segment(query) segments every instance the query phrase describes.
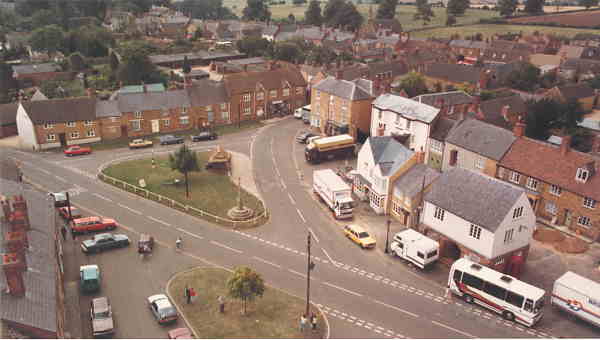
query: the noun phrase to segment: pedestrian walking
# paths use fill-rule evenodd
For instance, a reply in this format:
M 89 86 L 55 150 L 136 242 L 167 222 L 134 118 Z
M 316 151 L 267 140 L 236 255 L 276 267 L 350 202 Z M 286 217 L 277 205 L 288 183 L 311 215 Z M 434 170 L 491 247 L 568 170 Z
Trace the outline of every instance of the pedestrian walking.
M 181 236 L 179 236 L 176 241 L 176 249 L 179 250 L 181 249 L 182 241 L 182 240 Z
M 190 299 L 189 297 L 190 302 L 188 303 L 191 303 L 195 301 L 197 296 L 197 295 L 193 287 L 189 289 L 189 293 Z
M 315 313 L 312 313 L 310 321 L 311 322 L 311 326 L 313 331 L 316 331 L 317 327 L 317 317 Z
M 63 240 L 67 240 L 66 239 L 67 230 L 65 226 L 63 225 L 61 229 L 61 233 L 63 238 Z
M 185 290 L 185 295 L 186 303 L 189 304 L 191 303 L 191 296 L 190 287 L 189 289 L 186 285 Z
M 305 314 L 302 314 L 301 318 L 300 319 L 300 332 L 304 332 L 307 323 L 307 319 Z
M 225 309 L 225 302 L 223 296 L 218 296 L 219 309 L 220 313 L 224 313 Z

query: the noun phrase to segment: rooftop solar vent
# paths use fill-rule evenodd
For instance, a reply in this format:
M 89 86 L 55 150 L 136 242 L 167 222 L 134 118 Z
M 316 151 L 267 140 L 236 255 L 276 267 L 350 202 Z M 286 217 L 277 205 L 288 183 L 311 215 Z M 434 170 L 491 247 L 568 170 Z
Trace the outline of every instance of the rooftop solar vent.
M 507 276 L 503 275 L 500 279 L 505 282 L 508 283 L 509 283 L 513 280 L 512 277 Z

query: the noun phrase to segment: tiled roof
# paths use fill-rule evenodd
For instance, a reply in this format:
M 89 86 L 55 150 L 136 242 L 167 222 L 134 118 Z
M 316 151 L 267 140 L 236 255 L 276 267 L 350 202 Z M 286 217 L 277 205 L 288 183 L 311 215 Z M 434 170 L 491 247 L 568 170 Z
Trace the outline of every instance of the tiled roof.
M 565 156 L 561 154 L 559 146 L 534 140 L 524 137 L 516 140 L 510 149 L 502 159 L 500 164 L 504 167 L 518 172 L 558 186 L 573 193 L 600 201 L 600 158 L 570 149 Z M 595 169 L 586 183 L 580 182 L 575 180 L 578 168 L 585 168 L 589 166 Z
M 313 86 L 314 89 L 328 93 L 335 96 L 354 101 L 357 100 L 365 100 L 373 97 L 372 86 L 372 82 L 368 81 L 369 80 L 358 79 L 350 81 L 336 78 L 330 76 L 320 81 L 320 82 Z
M 480 80 L 480 76 L 483 71 L 481 68 L 471 66 L 455 64 L 437 63 L 431 63 L 427 68 L 424 73 L 426 76 L 434 78 L 442 79 L 458 83 L 463 83 L 465 82 L 475 84 Z
M 471 104 L 474 100 L 474 98 L 463 91 L 450 91 L 446 92 L 443 92 L 427 94 L 417 96 L 412 99 L 421 103 L 436 107 L 438 107 L 441 102 L 440 100 L 443 100 L 443 105 L 451 106 L 465 104 Z
M 591 97 L 595 95 L 594 89 L 590 87 L 587 83 L 579 83 L 581 84 L 566 85 L 557 87 L 560 92 L 564 97 L 566 99 L 575 99 L 586 98 Z
M 363 77 L 367 78 L 369 75 L 369 69 L 366 64 L 358 63 L 353 63 L 352 65 L 348 65 L 337 68 L 326 69 L 325 72 L 328 76 L 337 77 L 340 79 L 351 81 L 355 79 Z
M 34 124 L 38 124 L 47 122 L 60 123 L 74 121 L 95 120 L 96 98 L 80 97 L 78 98 L 54 99 L 39 101 L 31 101 L 22 103 L 28 115 Z
M 600 61 L 593 60 L 589 59 L 569 58 L 559 67 L 562 69 L 568 69 L 577 70 L 584 73 L 589 72 L 600 73 Z
M 538 67 L 545 65 L 560 65 L 561 61 L 561 57 L 560 55 L 538 54 L 531 54 L 530 57 L 530 63 Z
M 373 106 L 383 110 L 394 112 L 412 120 L 418 120 L 428 124 L 432 122 L 439 112 L 439 109 L 429 105 L 423 104 L 411 99 L 405 98 L 401 96 L 386 93 L 381 95 L 373 102 Z
M 14 72 L 20 75 L 42 73 L 59 72 L 61 67 L 53 63 L 43 63 L 41 64 L 17 65 L 12 66 Z
M 430 190 L 425 196 L 425 200 L 469 222 L 478 225 L 494 234 L 510 210 L 523 193 L 523 189 L 491 177 L 461 168 L 454 168 L 446 172 L 442 173 L 432 185 Z
M 5 125 L 17 124 L 16 123 L 16 116 L 18 105 L 18 103 L 10 103 L 6 104 L 0 104 L 0 125 L 4 126 Z
M 382 73 L 387 72 L 391 72 L 393 78 L 408 73 L 408 69 L 405 64 L 395 61 L 387 62 L 389 61 L 384 61 L 380 62 L 368 63 L 367 66 L 369 71 L 370 79 L 374 79 L 376 75 Z
M 449 46 L 451 47 L 466 48 L 474 48 L 483 49 L 487 47 L 488 46 L 485 42 L 481 41 L 476 41 L 466 40 L 456 39 L 451 41 L 450 40 Z
M 236 94 L 250 91 L 254 91 L 259 83 L 266 89 L 280 89 L 287 81 L 292 87 L 301 86 L 306 86 L 306 82 L 299 70 L 293 67 L 281 67 L 261 72 L 246 72 L 227 75 L 224 77 L 225 84 L 228 94 Z
M 394 173 L 398 169 L 413 156 L 414 152 L 407 148 L 390 136 L 375 136 L 368 139 L 375 165 L 380 167 L 383 176 L 387 176 Z
M 446 139 L 446 143 L 455 145 L 468 150 L 477 154 L 493 160 L 499 161 L 508 150 L 516 138 L 511 131 L 474 119 L 466 119 L 458 124 L 455 128 L 450 131 Z
M 96 117 L 100 118 L 111 117 L 121 117 L 121 111 L 119 110 L 118 101 L 116 100 L 100 100 L 96 102 Z
M 525 101 L 518 95 L 514 95 L 480 102 L 480 109 L 483 114 L 483 120 L 494 125 L 505 128 L 511 128 L 510 122 L 505 119 L 502 114 L 502 110 L 507 104 L 509 107 L 509 112 L 520 114 L 524 116 L 527 112 Z
M 457 122 L 457 121 L 447 118 L 441 116 L 435 123 L 430 134 L 430 138 L 437 140 L 437 141 L 444 142 L 448 134 Z
M 414 197 L 421 191 L 423 187 L 427 187 L 440 176 L 440 172 L 423 164 L 419 163 L 410 168 L 407 172 L 400 176 L 394 184 L 393 195 L 401 197 L 403 196 Z M 423 181 L 423 176 L 426 179 Z
M 204 106 L 208 105 L 224 103 L 228 102 L 227 94 L 224 82 L 220 81 L 219 82 L 207 79 L 203 79 L 194 83 L 194 86 L 187 89 L 190 99 L 192 106 Z
M 120 111 L 123 113 L 150 110 L 163 110 L 184 107 L 190 107 L 190 100 L 186 90 L 174 90 L 174 91 L 139 93 L 121 95 L 117 98 Z

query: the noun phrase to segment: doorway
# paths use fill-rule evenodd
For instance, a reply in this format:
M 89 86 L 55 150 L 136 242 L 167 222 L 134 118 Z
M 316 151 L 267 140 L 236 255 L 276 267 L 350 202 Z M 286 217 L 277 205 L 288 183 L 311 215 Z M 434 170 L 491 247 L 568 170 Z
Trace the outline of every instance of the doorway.
M 445 242 L 444 253 L 444 257 L 446 257 L 454 260 L 458 260 L 461 256 L 461 251 L 457 244 L 452 241 L 448 240 Z
M 66 134 L 64 133 L 59 133 L 59 140 L 62 147 L 65 147 L 67 145 L 66 138 Z
M 565 209 L 565 226 L 570 227 L 572 220 L 572 213 L 569 209 Z
M 154 120 L 152 120 L 151 123 L 152 133 L 158 133 L 160 129 L 160 120 L 156 119 Z
M 126 125 L 121 125 L 121 137 L 126 137 L 124 138 L 128 137 L 128 130 Z

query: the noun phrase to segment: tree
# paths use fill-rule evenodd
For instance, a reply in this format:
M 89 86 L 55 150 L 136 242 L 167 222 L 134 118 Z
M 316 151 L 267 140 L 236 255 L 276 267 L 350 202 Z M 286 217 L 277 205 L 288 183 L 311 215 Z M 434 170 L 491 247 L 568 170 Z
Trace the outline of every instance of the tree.
M 15 86 L 15 80 L 14 82 L 12 67 L 0 60 L 0 103 L 5 103 L 10 101 L 10 92 Z
M 526 0 L 524 10 L 527 14 L 538 14 L 543 13 L 543 8 L 545 1 L 546 0 Z
M 241 300 L 243 305 L 242 314 L 246 315 L 246 309 L 247 301 L 252 301 L 257 297 L 262 297 L 265 290 L 265 285 L 261 276 L 250 268 L 242 266 L 243 267 L 237 267 L 231 277 L 228 279 L 227 284 L 229 295 L 234 298 Z
M 600 75 L 597 76 L 593 78 L 588 80 L 589 85 L 593 88 L 596 89 L 600 89 Z
M 50 25 L 56 25 L 60 24 L 55 12 L 52 10 L 42 9 L 35 12 L 31 17 L 32 28 L 34 29 L 39 28 Z
M 578 127 L 578 123 L 582 121 L 584 112 L 579 103 L 575 100 L 570 100 L 565 103 L 563 103 L 547 98 L 536 101 L 531 101 L 527 103 L 528 112 L 526 122 L 527 123 L 525 132 L 528 137 L 540 140 L 547 140 L 553 129 L 560 129 L 564 135 L 569 135 L 574 134 Z
M 454 15 L 448 14 L 447 13 L 446 26 L 452 26 L 452 25 L 456 24 L 456 17 Z
M 59 26 L 55 25 L 50 25 L 34 30 L 31 36 L 29 41 L 33 50 L 38 51 L 46 52 L 50 54 L 54 54 L 58 50 L 62 44 L 63 40 L 63 31 Z
M 81 15 L 81 16 L 94 17 L 98 18 L 100 20 L 104 20 L 105 16 L 106 16 L 106 12 L 110 4 L 110 0 L 87 0 L 83 1 L 74 1 L 74 5 Z
M 112 72 L 116 72 L 118 70 L 120 62 L 119 61 L 114 51 L 112 52 L 111 52 L 109 57 L 110 61 L 110 68 Z
M 304 22 L 308 25 L 321 26 L 323 22 L 323 18 L 321 13 L 321 9 L 320 2 L 317 0 L 311 0 L 306 11 L 305 10 Z
M 325 6 L 324 10 L 323 11 L 323 21 L 328 24 L 328 25 L 333 26 L 337 24 L 338 10 L 345 6 L 345 0 L 329 0 Z
M 295 6 L 299 6 L 304 4 L 308 1 L 306 0 L 292 0 L 292 2 Z
M 422 94 L 427 93 L 427 87 L 423 76 L 419 73 L 412 71 L 405 76 L 401 79 L 400 88 L 405 90 L 409 97 L 414 97 Z
M 362 24 L 364 19 L 363 17 L 352 2 L 348 1 L 343 6 L 339 11 L 338 15 L 336 16 L 335 25 L 346 29 L 350 31 L 356 31 L 360 28 Z
M 470 95 L 474 95 L 476 91 L 475 86 L 466 82 L 459 84 L 456 87 L 457 90 L 462 91 Z
M 398 2 L 398 0 L 382 0 L 379 4 L 376 15 L 377 20 L 378 19 L 392 19 L 395 17 L 396 9 Z
M 285 61 L 292 63 L 297 62 L 303 62 L 305 57 L 304 56 L 303 51 L 298 45 L 293 42 L 285 42 L 277 43 L 274 48 L 274 59 Z
M 498 3 L 498 9 L 501 16 L 510 16 L 516 11 L 518 3 L 518 0 L 500 0 Z
M 172 154 L 169 154 L 169 162 L 171 169 L 178 171 L 184 175 L 186 190 L 186 196 L 189 200 L 189 189 L 188 172 L 196 172 L 200 170 L 195 152 L 191 150 L 184 144 L 176 151 Z
M 585 7 L 587 11 L 591 6 L 592 7 L 598 6 L 598 0 L 579 0 L 579 5 Z
M 452 14 L 454 16 L 461 16 L 465 13 L 469 6 L 469 0 L 449 0 L 446 9 L 448 14 Z
M 247 0 L 247 6 L 243 10 L 243 20 L 247 20 L 268 21 L 271 16 L 271 12 L 270 12 L 267 4 L 262 0 Z
M 191 71 L 191 66 L 188 59 L 187 54 L 184 58 L 182 68 L 182 72 L 185 74 L 189 74 Z
M 20 15 L 24 17 L 33 15 L 36 11 L 41 10 L 47 10 L 51 8 L 50 0 L 20 0 L 15 3 L 15 11 Z
M 535 89 L 539 82 L 540 74 L 540 70 L 532 64 L 528 63 L 523 63 L 520 67 L 513 71 L 508 74 L 507 78 L 507 82 L 510 87 L 516 89 L 524 91 L 531 91 Z
M 69 31 L 65 36 L 62 50 L 65 54 L 69 54 L 79 52 L 83 55 L 89 57 L 103 57 L 108 55 L 109 48 L 115 45 L 115 42 L 112 34 L 102 27 L 90 25 L 76 30 Z
M 235 14 L 227 7 L 223 7 L 223 0 L 185 0 L 178 5 L 179 10 L 187 14 L 191 14 L 192 18 L 215 20 L 224 19 L 231 19 L 236 18 Z
M 417 8 L 417 12 L 414 15 L 414 19 L 417 20 L 422 20 L 424 25 L 431 21 L 431 17 L 432 17 L 436 16 L 432 10 L 431 6 L 428 2 L 428 0 L 417 0 L 416 3 Z
M 143 81 L 147 83 L 153 82 L 161 78 L 157 75 L 161 74 L 157 70 L 155 65 L 151 63 L 148 57 L 155 49 L 144 42 L 134 41 L 124 46 L 120 54 L 122 58 L 117 75 L 117 79 L 124 82 L 126 85 L 139 84 Z
M 252 36 L 248 36 L 236 42 L 237 49 L 242 53 L 246 54 L 248 57 L 252 57 L 267 56 L 271 50 L 271 43 L 266 39 Z
M 73 71 L 78 72 L 83 70 L 86 68 L 86 64 L 84 59 L 81 55 L 80 53 L 74 53 L 69 56 L 69 67 L 71 71 Z

